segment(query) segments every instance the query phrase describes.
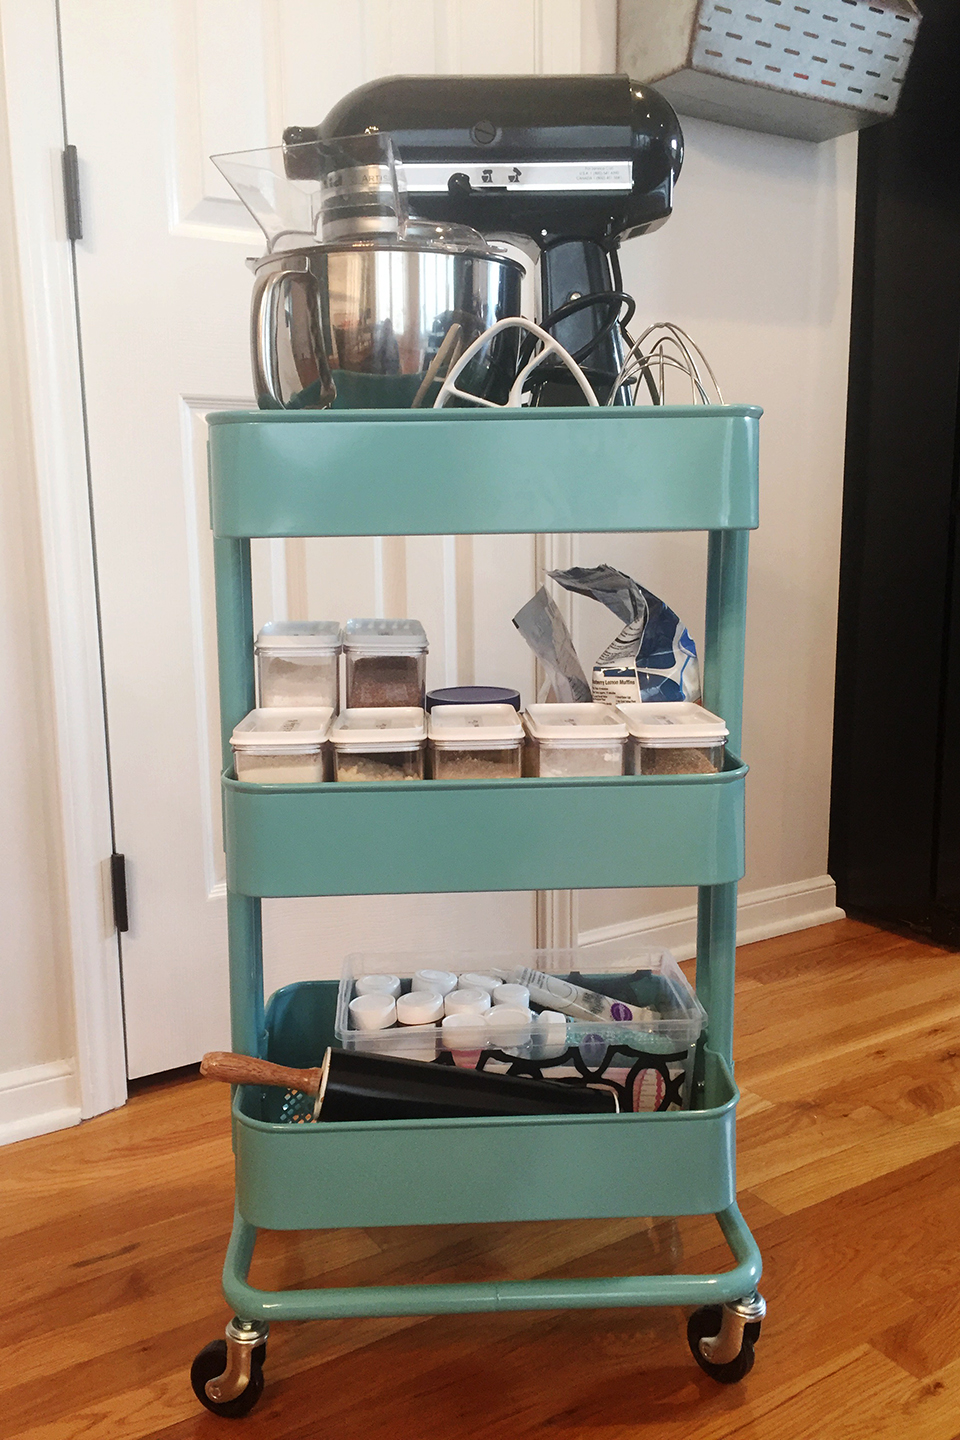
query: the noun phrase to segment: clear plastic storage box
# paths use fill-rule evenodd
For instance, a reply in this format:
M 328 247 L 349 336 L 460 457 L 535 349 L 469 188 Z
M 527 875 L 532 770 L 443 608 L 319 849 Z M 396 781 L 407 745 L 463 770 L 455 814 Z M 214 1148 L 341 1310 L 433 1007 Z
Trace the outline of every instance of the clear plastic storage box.
M 653 702 L 620 705 L 619 709 L 625 718 L 630 734 L 627 756 L 627 772 L 640 775 L 711 774 L 722 770 L 728 729 L 722 719 L 693 702 Z
M 578 950 L 547 950 L 513 953 L 353 954 L 345 959 L 339 987 L 335 1035 L 342 1047 L 443 1063 L 465 1064 L 502 1073 L 519 1073 L 570 1082 L 606 1084 L 617 1090 L 622 1110 L 664 1110 L 689 1106 L 696 1048 L 707 1016 L 670 951 L 641 949 L 620 941 Z M 430 974 L 444 1009 L 431 1023 L 390 1024 L 378 1031 L 360 1026 L 350 1009 L 352 999 L 373 992 L 403 996 L 428 987 Z M 488 1007 L 457 1004 L 459 995 L 486 990 L 492 998 Z M 511 992 L 498 1000 L 497 985 L 510 984 Z M 520 986 L 530 996 L 526 1009 L 515 987 Z M 593 1007 L 606 1013 L 583 1015 Z M 456 978 L 456 988 L 440 994 Z
M 627 724 L 614 706 L 596 703 L 530 705 L 525 713 L 524 722 L 528 737 L 525 764 L 527 774 L 544 778 L 618 776 L 624 773 L 624 748 L 627 735 Z
M 252 710 L 234 730 L 231 739 L 237 778 L 241 781 L 264 784 L 300 784 L 320 782 L 329 777 L 329 748 L 327 743 L 333 712 L 331 707 L 312 708 L 308 707 L 286 708 L 272 707 Z
M 331 732 L 334 760 L 334 777 L 339 781 L 385 781 L 422 779 L 424 775 L 425 713 L 420 707 L 384 707 L 380 708 L 347 708 L 337 717 Z
M 524 730 L 517 711 L 510 704 L 469 704 L 465 705 L 441 705 L 431 712 L 428 722 L 428 748 L 431 775 L 435 779 L 512 779 L 520 777 Z
M 349 619 L 343 630 L 343 647 L 345 658 L 345 708 L 424 707 L 426 656 L 428 650 L 427 636 L 419 621 L 408 619 Z
M 331 707 L 335 712 L 339 707 L 339 682 L 340 626 L 339 621 L 271 621 L 264 625 L 257 636 L 256 645 L 260 707 Z

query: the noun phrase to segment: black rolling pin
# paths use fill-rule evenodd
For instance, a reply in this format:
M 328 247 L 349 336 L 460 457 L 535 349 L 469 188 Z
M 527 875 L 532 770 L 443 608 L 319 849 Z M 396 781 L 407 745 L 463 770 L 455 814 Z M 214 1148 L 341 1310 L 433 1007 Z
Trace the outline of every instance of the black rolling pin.
M 541 1081 L 352 1051 L 336 1050 L 330 1047 L 320 1068 L 296 1070 L 247 1056 L 218 1052 L 204 1056 L 200 1074 L 235 1084 L 278 1086 L 316 1097 L 311 1119 L 326 1122 L 373 1120 L 471 1118 L 619 1112 L 618 1098 L 612 1089 L 577 1087 L 553 1081 Z

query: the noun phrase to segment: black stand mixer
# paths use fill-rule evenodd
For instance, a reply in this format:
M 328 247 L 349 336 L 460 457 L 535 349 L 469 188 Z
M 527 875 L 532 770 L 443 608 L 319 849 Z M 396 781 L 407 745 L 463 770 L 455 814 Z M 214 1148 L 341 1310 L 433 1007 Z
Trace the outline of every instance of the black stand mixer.
M 370 82 L 345 96 L 318 127 L 288 127 L 281 151 L 214 158 L 268 233 L 269 253 L 255 264 L 259 286 L 254 298 L 254 364 L 260 404 L 304 405 L 333 404 L 432 405 L 438 362 L 462 351 L 496 320 L 520 314 L 522 273 L 497 242 L 511 242 L 540 264 L 536 320 L 580 363 L 600 402 L 628 403 L 626 387 L 611 395 L 624 358 L 619 326 L 628 324 L 634 306 L 622 289 L 617 251 L 621 241 L 657 228 L 668 218 L 684 149 L 675 111 L 660 95 L 622 75 L 570 76 L 397 76 Z M 498 404 L 537 341 L 514 331 L 496 336 L 468 388 Z M 544 363 L 529 380 L 530 404 L 583 404 L 584 393 L 563 366 Z M 291 224 L 277 198 L 286 182 L 300 218 Z M 434 311 L 417 333 L 410 316 Z M 358 383 L 357 376 L 376 376 L 380 391 Z M 393 256 L 389 281 L 381 259 L 385 252 Z
M 674 184 L 683 160 L 683 139 L 675 111 L 657 92 L 622 75 L 570 76 L 397 76 L 371 82 L 346 95 L 315 130 L 291 128 L 284 132 L 285 147 L 376 130 L 389 132 L 398 151 L 411 215 L 470 226 L 486 237 L 520 237 L 540 249 L 540 320 L 582 365 L 603 403 L 623 361 L 617 323 L 623 303 L 617 252 L 620 242 L 661 226 L 671 213 Z M 538 403 L 579 404 L 584 400 L 577 386 L 560 372 L 539 390 Z

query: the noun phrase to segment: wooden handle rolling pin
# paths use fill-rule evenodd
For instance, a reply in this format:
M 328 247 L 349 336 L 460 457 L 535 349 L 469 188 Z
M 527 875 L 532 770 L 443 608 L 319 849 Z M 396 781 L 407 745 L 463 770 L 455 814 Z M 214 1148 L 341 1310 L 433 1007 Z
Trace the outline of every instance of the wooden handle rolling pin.
M 260 1085 L 294 1090 L 316 1096 L 321 1085 L 322 1068 L 299 1069 L 283 1066 L 257 1058 L 229 1052 L 211 1052 L 203 1056 L 200 1066 L 201 1076 L 239 1085 Z
M 280 1119 L 342 1121 L 421 1120 L 568 1114 L 617 1114 L 619 1107 L 617 1094 L 611 1087 L 582 1087 L 401 1058 L 328 1048 L 319 1069 L 294 1069 L 235 1054 L 208 1054 L 200 1065 L 202 1074 L 237 1084 L 280 1086 L 316 1100 L 309 1115 L 303 1101 L 293 1101 Z

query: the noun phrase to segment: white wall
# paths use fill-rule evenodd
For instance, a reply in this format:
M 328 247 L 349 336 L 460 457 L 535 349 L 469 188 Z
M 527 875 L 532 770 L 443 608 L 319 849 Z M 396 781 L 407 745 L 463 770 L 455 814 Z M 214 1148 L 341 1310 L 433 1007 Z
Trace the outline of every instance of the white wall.
M 80 1120 L 73 1060 L 74 1034 L 70 978 L 65 947 L 65 907 L 58 839 L 59 797 L 39 523 L 24 364 L 24 346 L 5 111 L 0 104 L 0 615 L 0 674 L 3 678 L 3 795 L 0 816 L 0 1143 L 60 1127 Z
M 838 568 L 857 137 L 819 144 L 773 137 L 681 117 L 687 147 L 672 217 L 660 231 L 628 243 L 623 252 L 624 283 L 638 300 L 637 334 L 644 322 L 675 320 L 697 340 L 713 365 L 727 401 L 758 403 L 766 409 L 761 424 L 761 526 L 751 540 L 743 753 L 752 768 L 747 787 L 747 872 L 741 891 L 741 934 L 753 938 L 838 917 L 826 867 Z M 581 564 L 607 560 L 627 570 L 672 604 L 696 634 L 702 634 L 705 548 L 702 537 L 583 537 L 578 550 Z M 584 892 L 578 907 L 583 941 L 654 925 L 656 937 L 692 954 L 692 916 L 673 913 L 696 898 L 690 891 Z M 577 601 L 582 658 L 588 662 L 617 629 L 617 622 L 588 601 Z

